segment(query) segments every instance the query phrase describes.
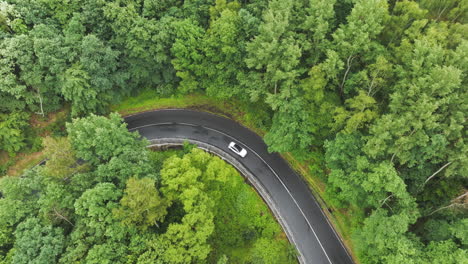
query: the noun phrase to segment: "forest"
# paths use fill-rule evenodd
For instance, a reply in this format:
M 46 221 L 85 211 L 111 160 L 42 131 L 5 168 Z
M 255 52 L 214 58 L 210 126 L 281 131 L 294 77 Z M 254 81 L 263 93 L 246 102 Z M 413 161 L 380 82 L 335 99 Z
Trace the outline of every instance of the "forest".
M 59 144 L 68 144 L 85 163 L 79 164 L 74 156 L 56 162 L 58 168 L 29 171 L 27 178 L 2 180 L 0 207 L 0 261 L 18 263 L 28 257 L 12 253 L 11 248 L 21 251 L 22 243 L 32 238 L 54 242 L 47 254 L 62 252 L 63 228 L 81 229 L 75 236 L 86 237 L 87 228 L 101 232 L 100 248 L 89 249 L 98 242 L 73 239 L 77 244 L 61 258 L 67 263 L 78 261 L 86 250 L 90 259 L 97 256 L 107 257 L 106 244 L 131 237 L 112 237 L 107 228 L 130 210 L 122 200 L 132 193 L 132 188 L 146 188 L 140 181 L 149 179 L 157 184 L 164 184 L 164 167 L 159 176 L 122 179 L 99 179 L 99 165 L 128 149 L 89 151 L 74 143 L 73 131 L 82 121 L 71 122 L 72 118 L 84 118 L 90 114 L 109 115 L 111 105 L 146 91 L 165 97 L 199 94 L 245 106 L 245 115 L 260 129 L 266 132 L 264 138 L 271 152 L 290 153 L 326 184 L 324 198 L 330 206 L 350 216 L 350 244 L 359 263 L 468 263 L 468 148 L 465 144 L 468 106 L 467 72 L 468 66 L 468 0 L 402 0 L 166 0 L 7 0 L 0 3 L 0 150 L 9 157 Z M 67 130 L 56 129 L 57 134 L 70 140 L 42 139 L 30 122 L 65 108 L 70 109 Z M 128 222 L 137 232 L 162 218 L 168 203 L 183 202 L 177 193 L 162 187 L 153 190 L 156 213 L 147 217 L 148 222 Z M 116 216 L 109 222 L 73 222 L 89 212 L 87 200 L 108 199 L 107 212 L 116 211 Z M 42 200 L 36 189 L 41 187 L 53 188 L 63 196 L 61 210 L 71 210 L 76 220 L 51 214 L 55 205 Z M 153 244 L 164 249 L 148 249 L 147 254 L 161 254 L 161 260 L 172 264 L 170 244 Z M 71 174 L 85 178 L 64 188 L 43 183 L 58 177 L 63 181 L 72 181 Z M 131 252 L 116 252 L 128 256 L 128 263 L 134 263 L 141 250 L 139 241 L 130 241 Z M 187 251 L 186 263 L 204 262 L 200 257 L 208 256 L 204 247 L 195 255 Z M 191 159 L 203 153 L 195 150 L 178 159 Z M 89 188 L 79 199 L 75 187 Z M 164 223 L 159 223 L 161 235 L 157 239 L 165 239 Z M 3 175 L 12 162 L 6 162 L 0 166 Z M 135 147 L 132 137 L 125 134 L 126 142 Z M 165 166 L 178 162 L 177 158 L 169 158 Z M 111 197 L 93 199 L 93 193 Z M 157 200 L 161 192 L 168 200 Z M 42 257 L 42 250 L 30 254 Z M 64 173 L 53 176 L 59 167 Z M 259 263 L 276 263 L 257 259 Z M 198 240 L 208 240 L 206 234 Z M 142 175 L 150 171 L 136 171 Z

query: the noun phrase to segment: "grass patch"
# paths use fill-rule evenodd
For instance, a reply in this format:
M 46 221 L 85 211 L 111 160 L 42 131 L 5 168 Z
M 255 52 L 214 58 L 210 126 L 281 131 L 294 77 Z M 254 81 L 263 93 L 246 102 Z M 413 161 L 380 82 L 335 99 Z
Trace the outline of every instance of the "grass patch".
M 162 98 L 158 96 L 157 92 L 154 90 L 140 93 L 138 96 L 125 99 L 121 104 L 111 106 L 111 110 L 119 112 L 123 116 L 146 111 L 170 108 L 185 108 L 209 112 L 233 119 L 262 136 L 266 133 L 265 129 L 262 129 L 255 120 L 255 116 L 250 113 L 247 105 L 235 100 L 230 100 L 229 102 L 199 94 L 195 94 L 180 96 L 175 96 L 168 98 Z M 350 253 L 356 261 L 351 241 L 352 228 L 359 217 L 359 210 L 355 208 L 340 209 L 334 208 L 324 195 L 325 189 L 325 184 L 322 179 L 310 172 L 308 161 L 301 162 L 290 153 L 282 153 L 282 156 L 287 160 L 291 167 L 303 177 L 319 202 L 324 212 L 328 217 L 335 228 L 341 236 Z
M 18 176 L 22 175 L 24 171 L 31 168 L 41 162 L 45 157 L 42 151 L 38 151 L 40 152 L 26 153 L 21 153 L 11 159 L 12 165 L 7 168 L 6 174 L 10 176 Z

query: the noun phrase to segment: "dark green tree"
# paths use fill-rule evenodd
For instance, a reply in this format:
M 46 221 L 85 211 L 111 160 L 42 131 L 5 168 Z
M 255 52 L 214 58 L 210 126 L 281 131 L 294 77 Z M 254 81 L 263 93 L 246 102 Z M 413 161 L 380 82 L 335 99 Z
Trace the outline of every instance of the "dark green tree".
M 13 263 L 55 263 L 58 259 L 59 255 L 62 253 L 65 240 L 62 229 L 42 224 L 38 218 L 30 218 L 27 220 L 19 224 L 15 231 L 15 236 L 16 238 L 14 248 Z

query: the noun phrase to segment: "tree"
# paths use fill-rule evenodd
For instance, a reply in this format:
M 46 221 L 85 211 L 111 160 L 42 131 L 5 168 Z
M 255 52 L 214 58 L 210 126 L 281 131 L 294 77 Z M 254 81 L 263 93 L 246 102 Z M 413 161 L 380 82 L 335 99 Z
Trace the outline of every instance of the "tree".
M 187 18 L 195 22 L 204 28 L 206 28 L 208 24 L 209 18 L 209 13 L 211 6 L 212 8 L 213 0 L 187 0 L 189 1 L 184 1 L 182 7 L 182 17 Z
M 425 18 L 427 14 L 427 10 L 422 9 L 417 2 L 409 1 L 400 1 L 396 2 L 394 6 L 388 20 L 385 24 L 385 28 L 382 32 L 382 42 L 387 44 L 390 47 L 399 45 L 402 39 L 405 35 L 405 30 L 408 34 L 412 29 L 413 27 L 417 27 L 422 24 L 424 25 L 428 22 Z
M 183 207 L 185 214 L 179 223 L 173 223 L 169 225 L 166 232 L 162 237 L 166 242 L 162 244 L 163 250 L 161 254 L 162 260 L 169 263 L 183 263 L 199 261 L 204 262 L 211 250 L 208 240 L 214 231 L 214 210 L 216 203 L 216 196 L 212 197 L 208 194 L 216 194 L 216 182 L 223 182 L 232 172 L 232 168 L 217 169 L 222 161 L 199 149 L 193 149 L 192 151 L 181 158 L 174 156 L 168 159 L 165 163 L 161 171 L 161 193 L 172 203 L 180 202 Z
M 118 207 L 118 201 L 123 194 L 111 183 L 99 183 L 94 188 L 86 190 L 74 203 L 75 211 L 78 216 L 82 216 L 81 223 L 94 232 L 97 239 L 105 235 L 107 227 L 115 221 L 112 216 L 112 210 Z
M 434 2 L 426 0 L 419 1 L 422 8 L 429 10 L 429 15 L 437 21 L 442 20 L 448 20 L 454 22 L 466 23 L 468 20 L 468 16 L 465 14 L 468 10 L 468 6 L 466 1 L 458 1 L 452 0 L 446 1 L 442 3 Z
M 40 190 L 40 183 L 37 182 L 35 172 L 29 172 L 24 176 L 29 176 L 23 178 L 7 176 L 0 178 L 0 256 L 8 255 L 10 258 L 12 253 L 6 253 L 10 251 L 15 241 L 14 232 L 17 225 L 26 219 L 35 216 L 37 209 L 37 197 L 33 194 L 39 190 Z
M 468 258 L 467 255 L 468 253 L 466 249 L 459 248 L 456 243 L 450 240 L 438 242 L 430 242 L 425 251 L 426 257 L 424 261 L 427 263 L 448 263 L 453 264 L 460 263 L 464 263 L 468 262 Z
M 201 43 L 204 34 L 204 30 L 190 19 L 174 22 L 176 37 L 175 41 L 171 48 L 171 53 L 174 58 L 171 62 L 176 70 L 176 74 L 181 80 L 178 88 L 181 92 L 186 93 L 196 91 L 201 88 L 199 82 L 198 76 L 200 76 L 202 71 L 201 64 L 203 57 Z
M 396 86 L 389 105 L 391 111 L 379 119 L 370 129 L 371 136 L 368 141 L 365 148 L 367 153 L 372 157 L 387 157 L 391 160 L 415 170 L 429 168 L 434 172 L 424 176 L 418 173 L 413 174 L 425 178 L 414 178 L 420 185 L 441 173 L 448 175 L 463 175 L 467 168 L 463 165 L 465 158 L 456 154 L 464 147 L 463 141 L 460 141 L 463 118 L 462 87 L 461 71 L 453 66 L 440 66 L 445 57 L 445 51 L 428 37 L 416 41 L 413 47 L 407 50 L 404 66 L 407 70 L 399 69 L 401 75 L 400 80 Z M 452 146 L 458 151 L 453 151 L 447 146 Z M 424 54 L 432 54 L 426 58 Z
M 244 59 L 245 47 L 244 39 L 246 38 L 243 28 L 244 19 L 240 16 L 239 12 L 240 4 L 236 1 L 228 3 L 224 0 L 218 0 L 215 5 L 210 9 L 211 17 L 210 25 L 203 40 L 203 51 L 205 58 L 202 63 L 203 70 L 202 83 L 208 95 L 220 98 L 230 98 L 234 96 L 238 96 L 242 97 L 242 89 L 237 78 L 239 74 L 245 67 Z
M 47 159 L 43 172 L 48 176 L 54 179 L 62 180 L 66 180 L 70 178 L 74 174 L 82 171 L 86 169 L 86 165 L 78 164 L 77 159 L 74 151 L 68 139 L 66 138 L 56 138 L 46 137 L 44 140 L 44 153 Z
M 227 264 L 229 259 L 228 258 L 226 255 L 222 255 L 218 260 L 216 263 L 217 264 Z
M 15 235 L 16 239 L 14 247 L 15 252 L 12 259 L 14 263 L 55 263 L 62 252 L 64 240 L 63 229 L 41 224 L 37 218 L 31 218 L 19 224 L 15 231 Z
M 94 89 L 95 98 L 92 92 L 84 90 L 87 94 L 81 101 L 88 99 L 90 105 L 88 109 L 97 112 L 104 112 L 106 106 L 110 103 L 115 102 L 124 95 L 130 93 L 125 88 L 125 82 L 128 75 L 118 70 L 118 62 L 119 52 L 106 45 L 104 42 L 94 35 L 86 35 L 81 42 L 81 53 L 79 61 L 81 66 L 80 66 L 76 66 L 67 72 L 75 78 L 80 78 L 78 84 L 89 78 L 89 88 Z M 82 67 L 82 71 L 78 70 Z
M 173 17 L 160 13 L 160 9 L 170 8 L 171 4 L 168 0 L 163 3 L 156 1 L 144 1 L 142 10 L 138 9 L 133 2 L 122 7 L 115 3 L 108 3 L 104 9 L 105 16 L 112 21 L 113 36 L 111 42 L 124 52 L 120 56 L 132 81 L 125 84 L 137 90 L 141 86 L 151 87 L 163 84 L 171 84 L 176 81 L 175 70 L 171 63 L 172 55 L 170 50 L 175 38 L 174 29 L 172 23 L 176 22 Z M 155 14 L 149 18 L 147 14 Z M 153 19 L 156 15 L 160 19 Z M 172 8 L 177 9 L 174 5 Z M 171 3 L 175 5 L 178 3 Z
M 78 220 L 72 231 L 66 252 L 61 258 L 61 263 L 69 263 L 85 259 L 86 262 L 95 263 L 100 259 L 105 263 L 119 263 L 126 254 L 124 246 L 127 242 L 128 234 L 134 230 L 124 227 L 114 216 L 112 211 L 118 207 L 118 202 L 122 196 L 122 192 L 114 185 L 110 183 L 98 183 L 94 188 L 86 190 L 74 203 L 75 210 Z
M 250 42 L 246 45 L 247 57 L 245 61 L 250 71 L 245 78 L 240 81 L 247 87 L 252 101 L 256 101 L 266 96 L 265 100 L 275 111 L 288 98 L 291 96 L 295 77 L 299 75 L 297 68 L 301 51 L 294 38 L 290 33 L 288 24 L 291 15 L 292 1 L 270 1 L 268 9 L 263 13 L 263 21 L 259 27 L 259 34 Z
M 322 58 L 329 46 L 330 42 L 328 38 L 330 33 L 334 26 L 335 15 L 334 6 L 336 2 L 335 0 L 309 0 L 307 5 L 303 8 L 305 11 L 305 15 L 300 18 L 304 21 L 299 25 L 299 29 L 303 31 L 305 36 L 301 44 L 304 55 L 303 56 L 309 64 L 314 65 Z M 299 10 L 295 12 L 301 12 Z
M 373 212 L 370 217 L 364 220 L 364 226 L 356 234 L 356 245 L 359 258 L 367 263 L 400 263 L 400 261 L 412 261 L 409 263 L 418 263 L 422 261 L 421 251 L 422 247 L 421 243 L 412 237 L 407 237 L 406 233 L 409 224 L 413 223 L 416 219 L 404 214 L 396 214 L 389 217 L 385 210 L 380 209 Z
M 342 25 L 332 34 L 333 38 L 333 49 L 339 57 L 343 66 L 344 63 L 344 72 L 340 70 L 340 74 L 336 75 L 336 71 L 329 77 L 338 88 L 338 92 L 344 102 L 345 95 L 352 92 L 354 87 L 350 87 L 346 89 L 347 85 L 347 81 L 350 77 L 352 67 L 355 60 L 359 60 L 364 63 L 375 60 L 378 54 L 382 52 L 382 48 L 375 39 L 383 28 L 383 24 L 388 15 L 387 6 L 386 1 L 380 0 L 373 0 L 371 1 L 356 1 L 351 13 L 347 18 L 347 24 Z
M 294 149 L 298 147 L 304 148 L 310 144 L 309 131 L 306 114 L 302 110 L 305 103 L 298 97 L 299 93 L 296 80 L 300 73 L 298 69 L 301 54 L 301 50 L 289 25 L 293 6 L 292 1 L 271 1 L 263 14 L 263 20 L 258 29 L 259 33 L 253 40 L 246 44 L 247 55 L 245 62 L 250 71 L 239 77 L 242 85 L 246 87 L 252 101 L 265 101 L 275 112 L 272 127 L 266 138 L 272 151 L 282 151 Z M 289 122 L 294 121 L 293 126 L 284 126 L 285 122 Z
M 30 35 L 20 35 L 5 39 L 1 44 L 0 49 L 1 58 L 0 63 L 2 65 L 0 73 L 3 77 L 1 88 L 2 109 L 4 106 L 6 111 L 21 110 L 26 107 L 44 116 L 46 112 L 54 110 L 59 106 L 60 99 L 58 96 L 58 74 L 62 71 L 65 66 L 65 56 L 61 54 L 63 51 L 63 44 L 60 36 L 53 27 L 44 25 L 39 25 L 30 32 Z
M 97 108 L 97 104 L 99 103 L 96 99 L 97 91 L 90 87 L 90 78 L 88 73 L 82 69 L 82 64 L 77 63 L 65 71 L 61 78 L 62 85 L 61 92 L 65 99 L 72 102 L 72 115 L 77 116 L 83 113 L 93 112 Z
M 351 177 L 347 177 L 347 174 L 357 170 L 357 162 L 355 161 L 356 157 L 361 156 L 362 152 L 361 148 L 364 143 L 361 135 L 356 133 L 352 134 L 346 134 L 338 133 L 334 140 L 325 142 L 327 167 L 331 169 L 331 172 L 327 180 L 327 194 L 339 207 L 345 201 L 351 202 L 353 204 L 358 204 L 357 199 L 365 197 L 363 191 L 358 184 L 354 183 L 355 179 Z
M 274 114 L 270 131 L 265 136 L 265 141 L 269 146 L 269 151 L 284 152 L 289 151 L 293 151 L 296 153 L 301 153 L 300 151 L 308 148 L 313 141 L 313 135 L 311 135 L 311 127 L 309 114 L 305 111 L 306 103 L 298 96 L 285 102 Z
M 13 4 L 10 4 L 6 2 L 2 2 L 2 6 L 0 8 L 0 29 L 6 33 L 14 33 L 15 29 L 18 25 L 22 23 L 21 17 L 20 15 Z
M 101 181 L 112 182 L 120 188 L 124 187 L 128 179 L 132 177 L 143 178 L 143 177 L 150 178 L 154 180 L 159 180 L 158 172 L 155 167 L 150 164 L 150 154 L 148 150 L 142 146 L 139 146 L 135 148 L 129 146 L 124 149 L 123 152 L 113 157 L 106 163 L 98 165 L 95 171 L 95 177 Z
M 271 243 L 270 239 L 265 239 L 261 238 L 256 241 L 253 248 L 252 257 L 252 261 L 255 263 L 262 263 L 260 264 L 267 263 L 292 263 L 295 257 L 295 256 L 290 253 L 284 244 L 278 243 Z
M 398 206 L 404 208 L 410 208 L 414 206 L 414 201 L 407 192 L 406 185 L 392 164 L 387 161 L 374 161 L 365 156 L 362 150 L 363 139 L 359 137 L 359 134 L 345 134 L 339 133 L 334 141 L 326 142 L 326 159 L 328 167 L 332 170 L 328 178 L 328 186 L 327 193 L 339 206 L 341 201 L 364 208 L 369 207 L 378 208 L 382 206 L 388 206 L 389 198 L 396 199 Z
M 468 245 L 468 233 L 467 229 L 468 225 L 468 219 L 466 218 L 456 221 L 451 227 L 451 232 L 455 237 L 461 241 L 461 244 L 465 246 Z
M 338 131 L 342 130 L 345 133 L 350 133 L 354 132 L 372 122 L 376 118 L 378 117 L 377 108 L 375 99 L 368 95 L 362 90 L 360 90 L 357 96 L 346 100 L 345 103 L 346 108 L 344 107 L 339 107 L 335 109 L 334 117 L 334 123 L 333 125 L 335 130 Z
M 300 125 L 304 128 L 301 133 L 298 131 L 291 132 L 291 135 L 298 135 L 296 139 L 302 139 L 303 143 L 299 145 L 290 143 L 284 146 L 290 146 L 289 151 L 294 151 L 302 156 L 306 157 L 310 151 L 311 147 L 318 149 L 323 145 L 323 141 L 329 137 L 330 129 L 332 127 L 333 113 L 339 104 L 339 99 L 336 94 L 326 89 L 329 80 L 327 80 L 323 64 L 312 67 L 308 74 L 308 78 L 302 80 L 300 86 L 303 96 L 295 95 L 294 97 L 302 103 L 298 106 L 298 113 L 303 117 L 298 120 Z M 291 127 L 283 124 L 283 129 Z M 276 131 L 272 128 L 269 133 Z M 284 122 L 287 122 L 288 118 L 284 118 Z M 270 143 L 272 146 L 274 143 Z
M 138 146 L 142 148 L 146 145 L 145 141 L 137 141 L 138 135 L 134 133 L 130 133 L 122 122 L 122 118 L 117 113 L 112 113 L 109 118 L 93 115 L 93 114 L 85 118 L 75 119 L 73 123 L 67 124 L 67 129 L 71 145 L 76 152 L 77 157 L 89 162 L 94 165 L 107 162 L 113 157 L 123 153 L 127 148 L 138 147 Z
M 151 226 L 158 226 L 158 222 L 162 221 L 167 213 L 167 202 L 160 196 L 158 191 L 155 187 L 154 179 L 146 178 L 139 179 L 135 178 L 128 179 L 126 188 L 124 191 L 124 195 L 120 201 L 121 206 L 113 211 L 117 218 L 122 219 L 122 223 L 129 225 L 133 225 L 144 230 Z
M 39 208 L 39 214 L 42 218 L 50 223 L 56 224 L 59 223 L 59 224 L 63 223 L 69 228 L 74 227 L 74 202 L 78 197 L 77 193 L 72 192 L 69 187 L 60 184 L 54 183 L 49 183 L 43 190 L 44 195 L 41 195 L 38 201 Z
M 13 156 L 23 148 L 26 146 L 26 138 L 25 131 L 29 124 L 28 125 L 29 114 L 22 112 L 15 112 L 17 113 L 5 114 L 0 114 L 0 149 L 8 152 L 10 156 Z

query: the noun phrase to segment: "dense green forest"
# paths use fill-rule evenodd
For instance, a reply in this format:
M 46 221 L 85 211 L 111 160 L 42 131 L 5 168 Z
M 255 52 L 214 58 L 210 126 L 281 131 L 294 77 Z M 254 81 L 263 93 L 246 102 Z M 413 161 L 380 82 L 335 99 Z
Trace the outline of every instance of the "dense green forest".
M 267 132 L 264 138 L 271 151 L 292 153 L 294 157 L 310 164 L 310 170 L 326 183 L 326 197 L 331 206 L 352 212 L 352 244 L 361 263 L 468 263 L 468 164 L 466 140 L 466 115 L 468 108 L 467 70 L 468 66 L 468 0 L 431 1 L 359 0 L 169 0 L 165 1 L 151 0 L 8 0 L 0 2 L 0 149 L 14 156 L 17 152 L 40 148 L 41 143 L 28 124 L 31 116 L 39 116 L 68 106 L 73 117 L 85 116 L 91 113 L 108 114 L 109 104 L 150 89 L 161 96 L 201 93 L 222 100 L 240 102 L 246 105 L 246 114 L 260 128 Z M 101 157 L 76 148 L 76 155 L 94 167 L 115 154 L 104 151 Z M 43 225 L 36 217 L 16 228 L 16 236 L 36 237 L 28 226 Z M 118 204 L 119 196 L 112 190 L 123 186 L 98 185 L 110 194 L 113 204 Z M 53 223 L 45 227 L 53 240 L 64 238 Z M 26 203 L 10 223 L 23 219 L 22 210 L 31 211 L 35 203 Z M 81 253 L 73 251 L 64 256 L 68 260 L 78 259 Z M 105 257 L 105 244 L 93 254 Z M 26 185 L 41 184 L 34 175 Z M 86 245 L 75 245 L 76 250 L 86 250 L 91 241 Z M 1 198 L 2 206 L 10 202 Z M 11 241 L 11 235 L 1 241 Z
M 266 206 L 251 186 L 244 183 L 243 179 L 235 169 L 220 159 L 189 145 L 178 151 L 154 152 L 146 148 L 148 142 L 137 139 L 139 135 L 128 132 L 120 117 L 113 113 L 109 119 L 93 115 L 67 124 L 68 137 L 44 139 L 44 144 L 48 160 L 46 164 L 29 171 L 21 177 L 5 177 L 0 180 L 0 229 L 0 263 L 37 263 L 41 264 L 62 263 L 145 263 L 149 264 L 160 263 L 296 263 L 294 251 Z

